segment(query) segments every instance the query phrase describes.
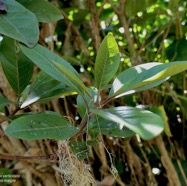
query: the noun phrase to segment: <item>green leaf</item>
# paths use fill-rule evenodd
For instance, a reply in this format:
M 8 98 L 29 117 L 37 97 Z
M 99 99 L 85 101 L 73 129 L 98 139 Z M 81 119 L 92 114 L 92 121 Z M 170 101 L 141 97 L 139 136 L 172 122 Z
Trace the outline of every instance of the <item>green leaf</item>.
M 148 89 L 156 86 L 167 80 L 170 76 L 174 75 L 183 71 L 187 68 L 187 61 L 178 61 L 180 62 L 176 62 L 166 63 L 167 64 L 152 62 L 154 63 L 148 63 L 136 66 L 128 69 L 119 74 L 115 79 L 109 94 L 112 97 L 118 97 L 136 92 Z
M 89 110 L 88 112 L 85 102 L 86 101 L 87 104 L 89 108 L 94 108 L 94 103 L 96 103 L 97 97 L 97 91 L 90 88 L 88 88 L 88 90 L 90 93 L 92 97 L 89 97 L 89 96 L 85 94 L 84 96 L 85 100 L 83 98 L 82 96 L 78 95 L 77 98 L 78 111 L 81 117 L 83 118 L 85 115 L 86 114 L 88 115 Z
M 63 65 L 60 64 L 56 62 L 53 62 L 55 66 L 63 75 L 67 77 L 68 84 L 78 92 L 81 94 L 84 92 L 86 92 L 90 97 L 91 95 L 88 90 L 87 88 L 81 80 L 80 78 L 76 78 L 78 77 L 70 70 Z
M 19 97 L 21 93 L 25 88 L 28 84 L 31 78 L 33 73 L 34 65 L 26 56 L 24 56 L 22 52 L 18 50 L 17 46 L 16 45 L 16 41 L 10 38 L 6 37 L 4 37 L 2 43 L 1 41 L 0 50 L 0 59 L 5 75 L 11 86 L 18 96 Z
M 96 59 L 94 72 L 95 76 L 95 84 L 98 90 L 100 90 L 105 87 L 105 86 L 113 77 L 117 71 L 119 66 L 120 60 L 120 55 L 118 47 L 116 42 L 115 39 L 111 33 L 109 33 L 104 39 L 98 51 L 98 53 Z
M 28 89 L 30 90 L 25 91 L 25 92 L 22 97 L 24 101 L 23 102 L 21 106 L 21 108 L 23 108 L 27 106 L 40 100 L 45 100 L 45 99 L 49 100 L 55 97 L 60 95 L 64 95 L 71 92 L 70 88 L 69 88 L 63 83 L 56 80 L 44 72 L 42 70 L 35 78 L 33 82 L 29 88 Z M 26 97 L 26 99 L 23 98 Z
M 89 157 L 89 151 L 88 146 L 85 142 L 81 142 L 73 140 L 72 141 L 71 139 L 69 144 L 73 152 L 77 157 L 79 160 L 84 160 L 88 155 Z
M 82 119 L 85 115 L 87 110 L 84 99 L 83 100 L 82 96 L 78 95 L 77 98 L 77 103 L 79 115 L 81 116 Z
M 164 127 L 164 122 L 161 117 L 153 113 L 152 112 L 137 108 L 124 106 L 120 106 L 122 107 L 118 107 L 107 109 L 102 110 L 90 109 L 91 112 L 105 119 L 106 120 L 114 122 L 119 128 L 121 130 L 125 127 L 140 135 L 143 139 L 148 140 L 153 138 L 158 135 L 163 131 Z
M 37 113 L 37 114 L 20 117 L 12 121 L 11 123 L 5 131 L 6 135 L 8 135 L 17 138 L 28 140 L 47 139 L 51 139 L 62 140 L 67 139 L 74 135 L 79 130 L 73 126 L 62 116 L 55 113 L 47 113 L 49 114 L 43 113 Z
M 150 111 L 158 115 L 163 119 L 164 123 L 164 131 L 168 137 L 171 137 L 172 136 L 170 128 L 168 121 L 168 118 L 164 108 L 164 106 L 161 106 L 157 107 L 152 107 L 148 109 Z
M 2 96 L 0 96 L 0 110 L 7 105 L 10 104 L 15 103 L 11 101 L 10 101 Z
M 34 13 L 37 18 L 39 22 L 43 22 L 47 23 L 57 21 L 61 19 L 63 19 L 63 17 L 59 10 L 51 3 L 47 1 L 43 0 L 34 0 L 24 1 L 18 0 L 23 6 L 29 10 Z
M 14 0 L 7 0 L 4 2 L 8 9 L 6 14 L 1 14 L 0 17 L 0 33 L 7 36 L 24 43 L 25 44 L 29 47 L 32 47 L 36 45 L 38 41 L 39 37 L 39 33 L 38 22 L 36 16 L 31 12 L 25 8 L 19 3 Z
M 125 126 L 121 129 L 119 125 L 118 125 L 114 122 L 110 121 L 106 119 L 104 119 L 98 116 L 96 116 L 92 118 L 89 123 L 89 133 L 93 136 L 98 136 L 100 134 L 108 135 L 114 137 L 124 138 L 131 137 L 136 134 L 131 130 L 130 130 L 126 127 Z
M 79 75 L 75 69 L 67 62 L 61 58 L 57 55 L 45 48 L 38 44 L 34 48 L 30 49 L 24 46 L 25 45 L 20 45 L 21 49 L 26 56 L 30 59 L 40 68 L 45 72 L 57 80 L 63 83 L 72 88 L 82 95 L 84 95 L 85 90 L 88 94 L 89 93 L 86 87 L 82 82 Z M 57 64 L 59 63 L 60 65 Z

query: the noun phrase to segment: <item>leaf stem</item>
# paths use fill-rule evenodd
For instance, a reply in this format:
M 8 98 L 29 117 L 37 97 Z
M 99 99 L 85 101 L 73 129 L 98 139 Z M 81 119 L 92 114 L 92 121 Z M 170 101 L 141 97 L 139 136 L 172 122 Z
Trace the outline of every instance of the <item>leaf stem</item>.
M 0 116 L 1 120 L 2 119 L 0 122 L 1 125 L 4 121 L 9 120 L 11 120 L 7 117 L 11 116 L 14 116 L 20 109 L 19 105 L 12 113 L 7 116 L 1 115 Z
M 76 139 L 82 134 L 84 129 L 91 117 L 92 117 L 93 113 L 91 113 L 87 116 L 89 117 L 79 126 L 79 130 L 75 135 L 70 138 L 75 139 Z
M 111 97 L 110 97 L 102 101 L 101 106 L 101 108 L 113 99 L 116 95 Z
M 19 106 L 8 116 L 13 116 L 14 115 L 20 110 L 21 110 L 20 106 Z

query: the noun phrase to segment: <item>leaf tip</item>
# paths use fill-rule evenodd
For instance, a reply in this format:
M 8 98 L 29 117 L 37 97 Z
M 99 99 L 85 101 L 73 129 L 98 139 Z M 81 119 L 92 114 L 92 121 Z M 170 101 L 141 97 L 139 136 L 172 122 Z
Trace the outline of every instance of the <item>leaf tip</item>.
M 113 34 L 114 33 L 110 32 L 109 31 L 108 36 L 113 36 Z

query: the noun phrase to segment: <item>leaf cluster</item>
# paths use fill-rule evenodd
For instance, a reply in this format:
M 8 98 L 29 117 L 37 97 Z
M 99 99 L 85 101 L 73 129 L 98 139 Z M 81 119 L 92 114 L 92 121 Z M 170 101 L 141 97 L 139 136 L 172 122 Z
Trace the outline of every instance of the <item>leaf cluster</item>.
M 86 132 L 90 134 L 93 138 L 101 134 L 107 135 L 120 138 L 123 137 L 130 137 L 137 134 L 143 139 L 148 140 L 153 138 L 158 135 L 164 130 L 166 122 L 161 114 L 154 113 L 150 111 L 134 107 L 123 106 L 113 107 L 108 107 L 109 103 L 117 98 L 152 88 L 164 82 L 170 77 L 187 69 L 187 61 L 179 61 L 167 63 L 153 62 L 137 65 L 121 72 L 117 74 L 120 64 L 120 52 L 115 38 L 112 33 L 108 33 L 102 42 L 96 56 L 94 67 L 94 83 L 89 87 L 84 84 L 79 74 L 72 65 L 62 58 L 42 45 L 38 44 L 39 34 L 38 22 L 47 22 L 56 21 L 63 18 L 60 12 L 50 3 L 43 0 L 21 1 L 8 0 L 4 2 L 7 8 L 7 12 L 0 15 L 0 32 L 3 38 L 0 47 L 0 59 L 3 70 L 7 79 L 17 96 L 17 100 L 11 101 L 2 96 L 0 98 L 0 109 L 9 104 L 16 104 L 19 109 L 23 109 L 35 103 L 52 99 L 55 97 L 77 94 L 77 101 L 78 111 L 81 118 L 80 124 L 76 127 L 65 118 L 66 117 L 54 112 L 36 113 L 25 113 L 14 118 L 8 117 L 5 119 L 10 120 L 10 124 L 5 131 L 5 134 L 11 136 L 22 139 L 30 140 L 39 139 L 53 139 L 62 140 L 72 138 L 76 138 Z M 37 75 L 31 83 L 30 82 L 35 64 L 42 71 Z M 41 4 L 43 8 L 40 10 Z M 0 115 L 4 121 L 4 117 Z

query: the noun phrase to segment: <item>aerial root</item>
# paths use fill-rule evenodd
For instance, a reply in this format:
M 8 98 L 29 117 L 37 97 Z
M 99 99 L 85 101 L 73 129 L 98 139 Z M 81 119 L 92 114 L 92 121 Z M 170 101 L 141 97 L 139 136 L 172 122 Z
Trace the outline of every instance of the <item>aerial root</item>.
M 78 160 L 76 156 L 72 153 L 70 146 L 68 145 L 68 141 L 64 140 L 65 141 L 60 141 L 59 140 L 58 145 L 59 165 L 61 176 L 65 186 L 96 186 L 96 182 L 94 178 L 92 176 L 88 169 L 86 169 L 86 166 L 83 161 Z

